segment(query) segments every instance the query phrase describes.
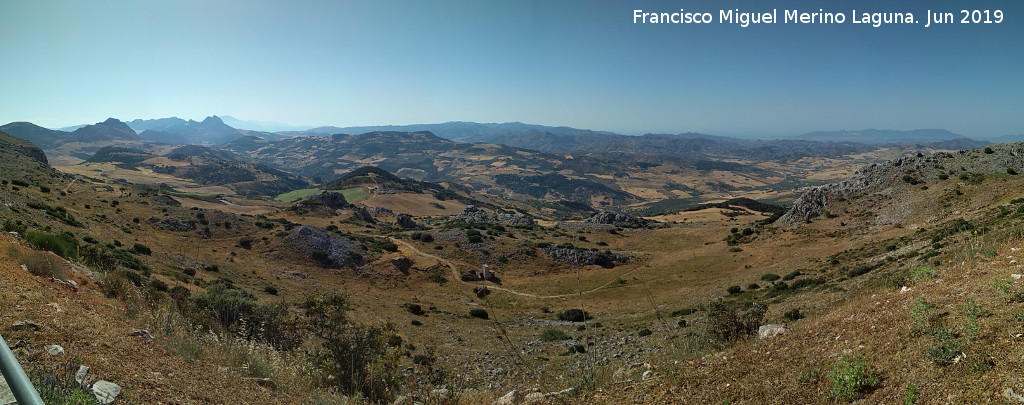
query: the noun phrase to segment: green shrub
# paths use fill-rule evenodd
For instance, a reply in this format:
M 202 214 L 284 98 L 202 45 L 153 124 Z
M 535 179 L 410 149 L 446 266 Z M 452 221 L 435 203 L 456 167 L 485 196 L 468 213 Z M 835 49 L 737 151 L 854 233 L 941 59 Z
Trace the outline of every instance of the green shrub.
M 489 319 L 489 315 L 487 311 L 483 309 L 476 308 L 469 310 L 469 315 L 476 318 L 483 319 Z
M 760 285 L 756 283 L 749 283 L 747 287 L 748 290 L 755 290 L 760 289 Z
M 137 287 L 142 286 L 143 280 L 140 274 L 133 271 L 127 270 L 122 270 L 120 271 L 116 272 L 126 280 L 129 281 Z
M 958 341 L 951 339 L 946 339 L 928 348 L 927 353 L 932 362 L 940 366 L 944 366 L 952 364 L 962 351 L 962 346 Z
M 189 302 L 194 310 L 195 316 L 208 317 L 228 331 L 244 338 L 265 342 L 281 350 L 289 350 L 301 344 L 303 339 L 295 318 L 283 304 L 260 304 L 252 294 L 237 287 L 228 279 L 219 279 L 208 283 L 206 291 L 191 295 Z
M 561 341 L 571 339 L 566 333 L 561 330 L 553 328 L 544 329 L 540 335 L 541 340 L 550 342 L 555 341 Z
M 268 285 L 269 286 L 264 287 L 264 292 L 270 295 L 274 296 L 278 295 L 278 291 L 276 287 Z
M 671 312 L 671 316 L 675 317 L 686 316 L 694 313 L 698 310 L 695 308 L 684 308 Z
M 182 302 L 186 299 L 191 295 L 191 291 L 187 288 L 178 284 L 177 286 L 172 287 L 167 291 L 171 298 L 178 302 Z
M 916 403 L 919 398 L 920 394 L 919 394 L 917 386 L 912 383 L 907 385 L 905 392 L 904 401 L 904 405 L 912 405 L 916 404 Z
M 146 255 L 151 255 L 152 251 L 149 247 L 143 244 L 137 243 L 136 242 L 133 246 L 133 251 L 139 254 Z
M 994 150 L 990 147 L 985 147 L 983 150 L 984 153 L 987 154 L 993 154 L 994 152 Z
M 649 336 L 653 333 L 652 332 L 651 330 L 647 328 L 643 328 L 638 331 L 637 334 L 640 337 L 644 337 Z
M 763 281 L 772 282 L 780 279 L 780 276 L 777 275 L 772 273 L 767 273 L 763 275 L 759 278 Z
M 909 175 L 904 175 L 902 178 L 903 181 L 911 185 L 916 185 L 920 183 L 920 180 L 908 174 Z
M 727 288 L 727 293 L 730 295 L 740 294 L 742 292 L 742 288 L 738 285 L 734 285 Z
M 10 218 L 4 219 L 3 228 L 3 232 L 16 232 L 20 235 L 24 235 L 27 229 L 27 225 L 20 220 L 14 220 Z
M 804 316 L 801 312 L 799 308 L 795 308 L 787 312 L 782 316 L 786 319 L 790 321 L 795 321 L 804 318 Z
M 421 305 L 417 304 L 407 304 L 406 308 L 408 312 L 414 315 L 421 316 L 425 314 L 425 311 L 423 310 Z
M 428 274 L 428 280 L 441 285 L 445 284 L 448 280 L 440 271 L 434 271 Z
M 820 278 L 807 278 L 801 279 L 794 281 L 791 287 L 793 289 L 799 289 L 801 288 L 824 284 L 826 279 L 818 277 Z
M 912 323 L 911 332 L 912 337 L 925 333 L 932 328 L 933 315 L 931 311 L 937 307 L 920 296 L 919 295 L 911 305 L 911 319 Z
M 584 311 L 580 309 L 572 308 L 574 309 L 570 309 L 562 311 L 557 315 L 558 320 L 562 321 L 573 322 L 583 322 L 588 319 L 592 319 L 590 315 Z
M 115 271 L 119 263 L 117 257 L 108 248 L 95 245 L 86 245 L 81 247 L 79 252 L 81 260 L 88 266 L 94 270 L 105 272 Z
M 851 270 L 847 273 L 847 277 L 853 278 L 867 273 L 874 270 L 874 266 L 865 264 L 858 266 Z
M 165 292 L 167 292 L 169 288 L 167 284 L 159 279 L 155 279 L 155 278 L 150 280 L 150 288 L 156 291 Z
M 392 401 L 403 378 L 400 372 L 401 347 L 388 346 L 395 333 L 390 327 L 365 326 L 353 324 L 344 314 L 351 309 L 348 298 L 337 292 L 331 294 L 313 295 L 300 305 L 309 325 L 308 329 L 319 343 L 310 355 L 314 364 L 319 370 L 320 384 L 337 389 L 348 396 L 357 395 L 379 403 L 388 403 Z M 424 357 L 413 360 L 423 364 L 429 360 Z
M 66 259 L 73 259 L 77 258 L 77 239 L 71 234 L 66 232 L 58 235 L 35 232 L 27 232 L 24 240 L 38 249 L 49 251 L 54 253 Z
M 566 351 L 561 354 L 562 356 L 566 356 L 581 353 L 586 353 L 586 347 L 580 344 L 574 344 L 576 345 L 569 346 Z
M 851 357 L 847 355 L 843 355 L 842 359 L 836 363 L 832 370 L 829 374 L 829 378 L 832 383 L 831 394 L 833 398 L 850 402 L 854 400 L 857 393 L 866 391 L 879 385 L 880 381 L 879 377 L 870 370 L 870 366 L 868 360 L 863 356 Z
M 762 322 L 768 306 L 759 302 L 753 303 L 747 312 L 740 316 L 736 309 L 720 300 L 709 303 L 705 324 L 708 337 L 721 342 L 733 341 L 756 333 Z
M 801 273 L 799 270 L 795 270 L 791 272 L 782 277 L 783 282 L 784 281 L 788 281 L 792 280 L 801 275 Z
M 1001 297 L 1004 301 L 1009 302 L 1012 300 L 1013 296 L 1010 293 L 1011 280 L 1007 279 L 1000 278 L 996 277 L 990 282 L 990 286 L 998 291 L 999 291 Z
M 132 255 L 128 250 L 122 249 L 118 249 L 112 250 L 110 252 L 120 265 L 130 269 L 138 270 L 142 271 L 146 270 L 146 266 L 142 263 L 140 259 Z
M 428 233 L 424 233 L 420 238 L 419 240 L 424 243 L 430 243 L 434 241 L 432 234 Z

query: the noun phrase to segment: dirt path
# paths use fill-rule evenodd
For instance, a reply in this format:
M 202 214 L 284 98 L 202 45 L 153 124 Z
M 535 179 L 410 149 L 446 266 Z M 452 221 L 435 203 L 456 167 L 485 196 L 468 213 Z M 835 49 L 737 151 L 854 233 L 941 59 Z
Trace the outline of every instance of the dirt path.
M 526 293 L 503 287 L 488 285 L 486 287 L 491 290 L 503 291 L 514 295 L 540 299 L 551 299 L 571 297 L 595 292 L 608 287 L 616 283 L 616 279 L 614 279 L 593 289 L 580 292 L 566 294 L 552 295 L 539 295 L 530 293 Z M 458 282 L 466 285 L 477 286 L 478 284 L 463 281 L 457 267 L 450 261 L 429 253 L 421 251 L 411 244 L 403 240 L 398 239 L 391 237 L 391 241 L 405 246 L 418 255 L 425 257 L 434 259 L 450 268 L 452 277 Z M 636 268 L 619 275 L 619 278 L 626 276 L 639 270 L 641 268 Z

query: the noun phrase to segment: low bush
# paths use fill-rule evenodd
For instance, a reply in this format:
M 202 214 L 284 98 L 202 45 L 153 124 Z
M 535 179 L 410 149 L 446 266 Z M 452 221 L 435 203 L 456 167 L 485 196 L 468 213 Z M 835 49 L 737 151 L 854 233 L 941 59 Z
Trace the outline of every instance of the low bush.
M 469 316 L 481 319 L 489 319 L 489 315 L 487 311 L 483 309 L 476 308 L 469 311 Z
M 951 365 L 964 349 L 958 341 L 951 339 L 946 339 L 928 348 L 927 353 L 932 362 L 941 366 Z
M 150 279 L 150 288 L 156 291 L 165 292 L 169 291 L 169 286 L 164 282 L 158 279 Z
M 407 304 L 406 308 L 408 312 L 414 315 L 421 316 L 425 314 L 425 311 L 423 310 L 421 305 L 417 304 Z
M 911 329 L 911 336 L 915 336 L 923 334 L 932 329 L 933 323 L 933 315 L 932 310 L 936 308 L 935 304 L 929 303 L 924 297 L 918 296 L 911 305 L 911 320 L 912 324 Z
M 137 243 L 136 242 L 133 246 L 133 251 L 139 254 L 146 255 L 151 255 L 152 251 L 149 247 L 143 244 Z
M 720 300 L 709 303 L 705 324 L 708 337 L 721 342 L 734 341 L 744 337 L 753 335 L 762 324 L 764 315 L 767 311 L 767 305 L 759 302 L 753 303 L 748 311 L 741 316 L 733 306 Z
M 73 234 L 67 232 L 60 234 L 49 234 L 37 232 L 27 232 L 24 240 L 38 249 L 49 251 L 54 253 L 66 259 L 73 259 L 77 258 L 78 246 L 77 240 Z
M 557 315 L 558 320 L 562 321 L 573 322 L 583 322 L 586 320 L 591 319 L 590 315 L 584 311 L 580 309 L 573 308 L 573 309 L 564 310 Z
M 836 399 L 851 402 L 854 400 L 857 394 L 872 389 L 880 384 L 880 379 L 875 373 L 870 370 L 870 365 L 867 359 L 861 356 L 853 357 L 845 355 L 837 362 L 828 376 L 832 383 L 831 396 Z
M 766 273 L 759 278 L 763 281 L 773 282 L 781 278 L 777 275 L 772 273 Z
M 800 279 L 793 282 L 791 288 L 796 289 L 824 284 L 826 280 L 823 278 L 807 278 L 803 279 Z
M 434 271 L 429 273 L 427 277 L 430 281 L 441 285 L 445 284 L 448 280 L 440 271 Z
M 20 220 L 14 220 L 10 218 L 4 219 L 3 228 L 3 232 L 16 232 L 21 235 L 25 235 L 27 229 L 27 225 Z
M 322 378 L 320 382 L 323 386 L 335 388 L 347 395 L 357 395 L 377 403 L 388 403 L 393 400 L 403 378 L 400 372 L 401 346 L 389 346 L 395 333 L 389 326 L 368 326 L 353 324 L 344 315 L 351 307 L 347 298 L 339 293 L 312 296 L 300 305 L 308 322 L 308 330 L 319 343 L 310 355 Z M 426 357 L 413 358 L 419 364 L 431 361 Z
M 795 321 L 804 318 L 804 316 L 799 308 L 795 308 L 787 312 L 782 316 L 786 319 L 790 321 Z
M 580 344 L 574 344 L 576 345 L 569 346 L 566 351 L 561 354 L 562 356 L 566 356 L 581 353 L 586 353 L 586 347 Z
M 924 280 L 929 279 L 936 277 L 936 273 L 934 267 L 921 266 L 916 267 L 911 267 L 908 271 L 910 276 L 910 280 L 914 283 L 918 283 Z

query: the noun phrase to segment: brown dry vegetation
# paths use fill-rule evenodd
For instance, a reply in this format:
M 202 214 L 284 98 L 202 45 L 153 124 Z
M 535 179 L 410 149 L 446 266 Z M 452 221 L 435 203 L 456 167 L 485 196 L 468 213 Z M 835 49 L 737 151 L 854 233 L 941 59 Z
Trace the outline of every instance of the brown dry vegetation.
M 1021 302 L 1008 303 L 989 283 L 1018 271 L 1010 248 L 1024 248 L 1014 230 L 1022 222 L 1009 203 L 1024 185 L 1016 176 L 994 175 L 979 184 L 960 184 L 959 179 L 929 180 L 927 189 L 897 182 L 890 190 L 829 205 L 830 215 L 789 230 L 756 225 L 762 213 L 729 217 L 719 208 L 655 217 L 673 223 L 660 229 L 566 230 L 556 226 L 483 228 L 483 243 L 469 243 L 465 229 L 424 218 L 461 212 L 463 204 L 443 200 L 444 210 L 429 207 L 429 195 L 379 195 L 360 202 L 412 214 L 432 229 L 408 230 L 349 221 L 350 211 L 305 216 L 287 209 L 289 204 L 229 198 L 226 204 L 178 196 L 183 207 L 157 205 L 132 185 L 113 184 L 114 192 L 92 189 L 108 183 L 80 178 L 55 180 L 53 190 L 67 190 L 67 196 L 24 189 L 15 196 L 63 206 L 88 228 L 65 227 L 36 210 L 4 213 L 5 217 L 32 218 L 31 230 L 47 227 L 95 237 L 102 243 L 142 244 L 153 248 L 153 255 L 135 255 L 152 270 L 152 278 L 199 293 L 211 281 L 226 277 L 264 303 L 295 303 L 315 292 L 343 290 L 354 308 L 349 318 L 362 324 L 387 324 L 413 348 L 401 361 L 402 369 L 413 366 L 413 355 L 431 356 L 445 375 L 430 385 L 415 382 L 418 375 L 404 377 L 407 388 L 420 390 L 442 385 L 465 393 L 460 403 L 485 403 L 515 387 L 551 391 L 572 387 L 580 391 L 562 401 L 576 403 L 830 403 L 828 373 L 843 353 L 865 356 L 882 379 L 876 390 L 860 394 L 865 403 L 901 403 L 908 383 L 920 390 L 920 403 L 998 402 L 1003 388 L 1022 386 L 1013 371 L 1020 368 Z M 72 271 L 84 289 L 80 295 L 21 271 L 16 260 L 30 248 L 12 238 L 0 236 L 3 300 L 0 327 L 7 328 L 14 320 L 33 319 L 44 327 L 38 332 L 3 332 L 9 342 L 25 341 L 24 360 L 50 362 L 38 353 L 45 344 L 59 343 L 93 367 L 95 374 L 133 388 L 125 395 L 172 403 L 286 403 L 345 400 L 316 387 L 308 361 L 296 351 L 278 352 L 218 330 L 195 330 L 192 323 L 141 290 L 122 301 L 103 297 L 98 283 Z M 398 252 L 374 252 L 358 267 L 329 270 L 318 267 L 284 242 L 285 222 L 331 226 L 351 235 L 394 238 Z M 790 335 L 766 341 L 710 342 L 704 334 L 707 303 L 720 299 L 742 308 L 755 301 L 768 302 L 767 322 L 780 321 L 789 310 L 800 309 L 808 318 L 793 322 Z M 934 303 L 942 324 L 960 331 L 967 318 L 957 306 L 971 299 L 992 314 L 979 318 L 979 333 L 964 344 L 966 356 L 956 365 L 933 365 L 925 351 L 934 344 L 930 336 L 910 336 L 910 305 L 918 296 Z M 610 268 L 565 265 L 549 260 L 537 247 L 543 242 L 627 253 L 633 259 Z M 149 218 L 198 218 L 209 221 L 209 239 L 190 232 L 161 231 Z M 821 278 L 823 282 L 769 296 L 763 273 L 785 274 L 800 270 L 795 281 Z M 935 248 L 931 239 L 945 224 L 964 217 L 983 232 L 949 234 Z M 457 272 L 478 271 L 483 263 L 496 270 L 501 282 L 460 282 Z M 564 355 L 570 342 L 545 342 L 540 335 L 552 327 L 567 334 L 588 352 Z M 912 285 L 898 278 L 913 266 L 933 266 L 938 276 Z M 555 320 L 559 311 L 582 307 L 595 318 L 585 326 Z M 839 161 L 799 165 L 808 174 L 825 165 L 833 169 L 825 177 L 844 175 L 838 168 L 851 162 Z M 275 393 L 244 378 L 270 376 L 283 388 Z M 407 275 L 394 269 L 391 258 L 409 257 L 414 265 Z M 136 328 L 147 328 L 159 339 L 151 342 L 125 336 Z M 723 240 L 734 233 L 749 227 L 752 232 L 734 247 Z M 747 175 L 729 175 L 718 180 L 752 186 Z M 474 285 L 494 287 L 486 299 L 473 294 Z M 847 275 L 862 264 L 878 265 L 864 275 Z M 488 321 L 467 316 L 471 309 L 487 309 Z M 430 233 L 434 241 L 412 240 L 413 231 Z M 640 381 L 646 362 L 656 378 Z M 632 188 L 654 190 L 640 180 L 630 179 Z M 678 318 L 671 313 L 686 307 L 697 311 Z M 409 304 L 421 305 L 423 315 L 410 313 Z M 185 267 L 197 268 L 195 276 L 184 276 Z M 46 305 L 53 301 L 63 309 L 59 314 Z M 729 286 L 741 286 L 739 294 L 726 293 Z M 97 178 L 95 167 L 79 173 Z M 251 239 L 249 249 L 239 245 L 242 238 Z M 202 269 L 217 264 L 217 272 Z

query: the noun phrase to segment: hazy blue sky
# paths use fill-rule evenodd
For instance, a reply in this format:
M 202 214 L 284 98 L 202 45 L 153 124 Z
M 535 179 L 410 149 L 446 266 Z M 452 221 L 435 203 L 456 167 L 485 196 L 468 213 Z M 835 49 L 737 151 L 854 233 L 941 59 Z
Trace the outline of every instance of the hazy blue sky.
M 124 120 L 173 116 L 196 119 L 215 114 L 304 125 L 362 125 L 432 123 L 456 120 L 487 122 L 517 121 L 634 133 L 698 131 L 723 135 L 791 135 L 816 130 L 881 128 L 892 129 L 945 128 L 976 138 L 1024 132 L 1024 1 L 894 1 L 798 2 L 778 0 L 748 1 L 366 1 L 16 1 L 0 3 L 0 54 L 4 59 L 0 83 L 0 122 L 27 121 L 50 127 L 97 122 L 111 116 Z M 799 9 L 844 12 L 847 23 L 835 25 L 772 24 L 743 28 L 733 25 L 634 25 L 632 9 L 656 11 L 711 11 L 736 8 L 752 11 Z M 911 11 L 921 21 L 927 9 L 949 11 L 984 6 L 1005 11 L 1003 24 L 875 27 L 851 23 L 851 11 Z

